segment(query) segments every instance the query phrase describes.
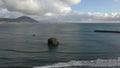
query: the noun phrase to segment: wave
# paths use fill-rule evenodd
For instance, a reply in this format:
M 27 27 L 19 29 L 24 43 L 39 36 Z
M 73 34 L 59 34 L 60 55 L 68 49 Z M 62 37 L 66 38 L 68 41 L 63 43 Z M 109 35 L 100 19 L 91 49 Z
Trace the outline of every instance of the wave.
M 37 51 L 26 50 L 22 50 L 12 49 L 0 49 L 0 51 L 6 51 L 10 52 L 23 53 L 42 53 L 51 52 L 49 50 Z M 60 51 L 56 51 L 53 53 L 57 53 L 68 54 L 111 54 L 111 53 L 115 54 L 119 54 L 120 52 L 64 52 Z
M 62 62 L 50 65 L 43 66 L 37 67 L 37 66 L 33 68 L 70 68 L 68 67 L 72 68 L 76 67 L 74 68 L 96 68 L 97 67 L 110 68 L 108 67 L 113 68 L 120 68 L 120 57 L 116 58 L 118 59 L 101 59 L 86 61 L 82 61 L 84 60 L 80 61 L 72 60 L 69 62 Z

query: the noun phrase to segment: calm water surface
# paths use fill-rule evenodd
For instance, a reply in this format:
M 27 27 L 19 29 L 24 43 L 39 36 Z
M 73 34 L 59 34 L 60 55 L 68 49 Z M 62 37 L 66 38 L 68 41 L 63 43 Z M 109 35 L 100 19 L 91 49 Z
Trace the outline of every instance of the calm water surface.
M 85 61 L 101 59 L 118 59 L 116 58 L 120 57 L 120 34 L 118 33 L 95 33 L 94 30 L 99 29 L 116 30 L 120 30 L 120 24 L 91 24 L 93 23 L 89 24 L 88 23 L 84 24 L 24 24 L 18 25 L 16 24 L 0 25 L 0 67 L 9 66 L 24 66 L 28 67 L 39 66 L 43 66 L 60 62 L 67 62 L 73 60 Z M 60 45 L 58 47 L 54 48 L 49 48 L 47 45 L 47 39 L 51 37 L 55 37 L 60 41 Z M 34 34 L 36 34 L 36 36 L 31 36 Z

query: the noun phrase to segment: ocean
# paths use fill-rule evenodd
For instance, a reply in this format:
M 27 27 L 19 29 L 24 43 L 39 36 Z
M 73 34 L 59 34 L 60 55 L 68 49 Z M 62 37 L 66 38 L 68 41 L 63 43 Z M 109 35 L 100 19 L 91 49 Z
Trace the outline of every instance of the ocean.
M 94 32 L 94 30 L 116 30 L 120 31 L 120 24 L 116 23 L 71 23 L 67 24 L 63 23 L 62 24 L 58 23 L 54 24 L 56 23 L 49 24 L 51 23 L 46 23 L 42 24 L 1 24 L 0 27 L 0 68 L 120 68 L 120 33 L 106 33 Z M 58 39 L 60 43 L 61 44 L 57 47 L 53 47 L 53 48 L 48 47 L 47 42 L 48 38 L 51 38 L 49 37 L 54 37 Z

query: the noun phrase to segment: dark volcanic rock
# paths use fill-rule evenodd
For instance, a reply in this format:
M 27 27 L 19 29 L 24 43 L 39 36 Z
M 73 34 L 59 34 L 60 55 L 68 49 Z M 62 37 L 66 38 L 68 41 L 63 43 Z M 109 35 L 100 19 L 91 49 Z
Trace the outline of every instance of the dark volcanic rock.
M 52 46 L 56 46 L 59 45 L 59 41 L 55 38 L 49 38 L 48 41 L 48 45 Z

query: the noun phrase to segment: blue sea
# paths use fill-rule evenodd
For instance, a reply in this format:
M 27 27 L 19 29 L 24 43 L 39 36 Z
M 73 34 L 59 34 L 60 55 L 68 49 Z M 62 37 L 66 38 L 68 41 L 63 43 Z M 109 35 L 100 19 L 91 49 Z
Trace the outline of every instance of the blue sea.
M 94 30 L 115 30 L 120 31 L 120 24 L 116 23 L 78 23 L 70 24 L 61 23 L 63 24 L 58 23 L 54 24 L 56 23 L 49 24 L 51 23 L 46 23 L 42 24 L 1 24 L 0 27 L 0 68 L 120 68 L 120 33 L 106 33 L 94 32 Z M 53 37 L 57 38 L 60 43 L 61 44 L 57 47 L 49 48 L 47 44 L 47 40 L 51 37 Z

